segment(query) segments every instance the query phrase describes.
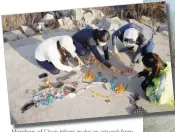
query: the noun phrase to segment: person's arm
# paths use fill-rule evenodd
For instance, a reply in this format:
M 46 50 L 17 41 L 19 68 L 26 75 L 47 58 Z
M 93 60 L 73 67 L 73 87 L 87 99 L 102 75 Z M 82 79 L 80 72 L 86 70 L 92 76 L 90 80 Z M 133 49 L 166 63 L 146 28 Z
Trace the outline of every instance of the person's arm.
M 133 60 L 132 58 L 132 62 L 134 65 L 139 58 L 140 58 L 143 51 L 143 48 L 141 48 L 140 45 L 134 55 Z
M 104 47 L 103 45 L 104 57 L 105 55 L 105 60 L 109 60 L 109 56 L 108 47 L 106 44 Z
M 58 57 L 59 56 L 58 51 L 54 50 L 49 50 L 48 55 L 49 58 L 53 65 L 58 69 L 69 72 L 73 70 L 73 67 L 69 66 L 63 65 Z
M 148 85 L 148 87 L 146 89 L 146 94 L 150 100 L 153 104 L 159 104 L 160 102 L 160 98 L 162 94 L 163 90 L 165 86 L 166 76 L 166 74 L 162 74 L 164 75 L 161 75 L 159 82 L 160 81 L 159 86 L 158 84 L 156 85 Z
M 111 64 L 106 61 L 100 54 L 97 49 L 96 43 L 92 38 L 90 39 L 89 39 L 87 43 L 89 44 L 87 45 L 98 61 L 99 61 L 105 65 L 106 67 L 111 68 Z

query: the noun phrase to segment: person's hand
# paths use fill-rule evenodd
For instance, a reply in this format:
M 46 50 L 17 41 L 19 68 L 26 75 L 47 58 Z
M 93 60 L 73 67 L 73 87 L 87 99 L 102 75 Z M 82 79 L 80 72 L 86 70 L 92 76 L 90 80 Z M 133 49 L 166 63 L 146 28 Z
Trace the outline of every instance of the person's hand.
M 84 65 L 84 62 L 80 59 L 78 59 L 78 65 L 80 66 Z
M 114 55 L 118 55 L 118 52 L 116 48 L 113 48 L 112 52 Z
M 72 71 L 73 69 L 73 71 L 77 72 L 81 70 L 81 67 L 79 66 L 75 66 L 77 67 L 73 67 Z
M 136 65 L 133 63 L 130 64 L 129 73 L 133 72 L 133 67 Z
M 112 72 L 118 72 L 118 69 L 113 66 L 111 68 Z

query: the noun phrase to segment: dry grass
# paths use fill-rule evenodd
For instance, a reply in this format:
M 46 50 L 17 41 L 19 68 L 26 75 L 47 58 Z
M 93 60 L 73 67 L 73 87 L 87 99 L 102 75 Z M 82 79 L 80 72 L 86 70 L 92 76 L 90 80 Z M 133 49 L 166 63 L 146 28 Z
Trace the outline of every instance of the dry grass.
M 33 13 L 29 14 L 22 14 L 12 15 L 8 15 L 2 16 L 2 19 L 3 31 L 10 31 L 16 29 L 20 28 L 19 27 L 19 26 L 24 25 L 31 26 L 33 23 L 38 22 L 39 22 L 39 21 L 41 18 L 41 13 Z

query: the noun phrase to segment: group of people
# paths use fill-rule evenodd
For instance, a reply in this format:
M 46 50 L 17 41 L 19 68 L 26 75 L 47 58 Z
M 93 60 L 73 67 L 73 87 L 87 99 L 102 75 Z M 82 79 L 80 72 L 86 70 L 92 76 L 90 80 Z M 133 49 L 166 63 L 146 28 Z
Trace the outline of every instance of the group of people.
M 66 71 L 68 72 L 75 71 L 77 72 L 81 70 L 81 66 L 84 65 L 84 61 L 81 56 L 88 56 L 91 52 L 97 60 L 108 68 L 115 72 L 120 71 L 114 66 L 110 63 L 110 59 L 108 51 L 108 42 L 110 39 L 110 34 L 107 30 L 89 29 L 82 29 L 76 33 L 72 36 L 67 36 L 67 35 L 52 37 L 43 41 L 36 49 L 35 53 L 35 57 L 38 64 L 52 74 L 55 75 L 59 74 L 60 70 Z M 115 56 L 119 54 L 117 47 L 117 38 L 124 44 L 125 48 L 120 51 L 123 52 L 133 50 L 135 45 L 139 45 L 131 61 L 130 69 L 133 69 L 136 63 L 139 63 L 142 57 L 142 62 L 145 67 L 143 71 L 137 74 L 138 77 L 144 76 L 145 80 L 143 81 L 141 86 L 146 93 L 152 103 L 157 104 L 164 104 L 168 102 L 173 94 L 169 86 L 173 83 L 169 81 L 172 79 L 171 71 L 171 67 L 169 63 L 164 61 L 156 54 L 152 52 L 154 47 L 153 36 L 153 32 L 151 28 L 146 25 L 142 24 L 129 23 L 123 26 L 117 30 L 112 34 L 112 47 L 113 47 L 112 51 Z M 70 56 L 77 60 L 78 66 L 74 67 L 67 65 L 67 60 Z M 100 54 L 98 50 L 98 46 L 102 47 L 104 53 L 104 57 Z

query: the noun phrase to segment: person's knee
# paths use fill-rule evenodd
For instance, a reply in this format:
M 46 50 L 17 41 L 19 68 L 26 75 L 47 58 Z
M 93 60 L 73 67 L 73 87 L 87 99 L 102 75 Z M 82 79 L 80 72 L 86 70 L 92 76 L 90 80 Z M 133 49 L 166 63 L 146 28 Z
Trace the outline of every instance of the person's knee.
M 78 55 L 83 56 L 85 56 L 89 54 L 90 52 L 87 50 L 81 50 L 78 54 Z
M 60 70 L 56 69 L 49 72 L 53 75 L 56 75 L 60 73 Z

